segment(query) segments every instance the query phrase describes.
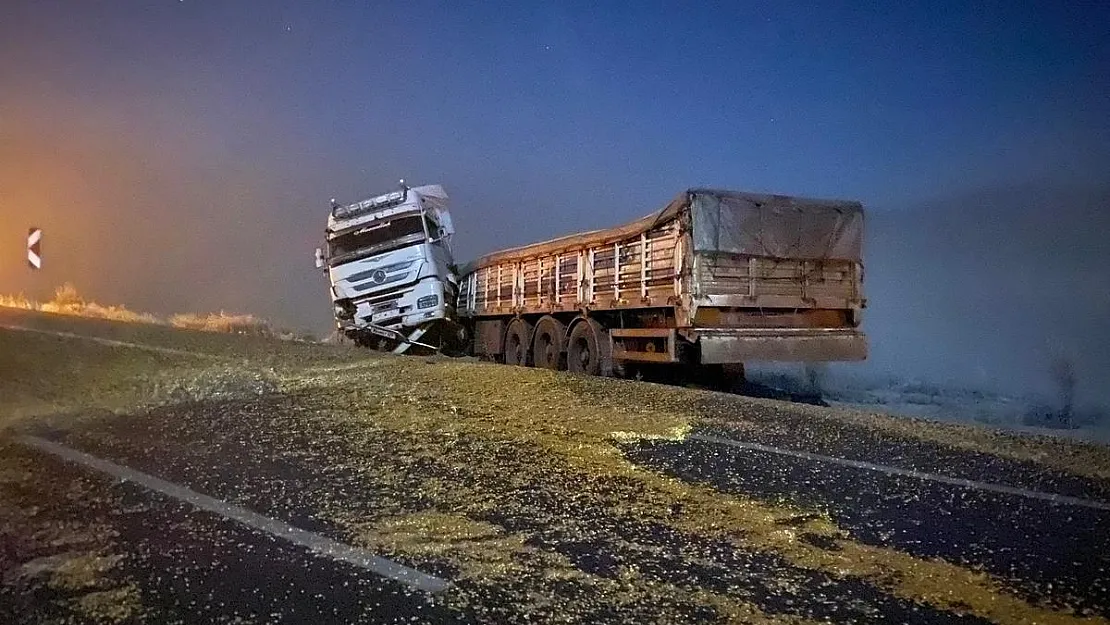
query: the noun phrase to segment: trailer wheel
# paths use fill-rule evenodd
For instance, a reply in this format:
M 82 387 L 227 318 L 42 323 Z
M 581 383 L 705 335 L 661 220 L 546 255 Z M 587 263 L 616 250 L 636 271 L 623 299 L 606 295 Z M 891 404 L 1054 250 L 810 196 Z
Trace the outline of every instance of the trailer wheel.
M 521 319 L 516 319 L 508 326 L 504 343 L 504 363 L 510 365 L 527 366 L 529 349 L 528 340 L 531 334 L 531 329 L 528 323 Z
M 599 323 L 592 319 L 587 319 L 576 324 L 571 331 L 567 347 L 567 355 L 568 371 L 593 375 L 610 375 L 612 367 L 608 339 L 604 329 Z
M 565 325 L 549 315 L 539 320 L 536 327 L 532 353 L 532 361 L 535 366 L 548 369 L 556 370 L 560 369 L 564 338 L 566 331 Z

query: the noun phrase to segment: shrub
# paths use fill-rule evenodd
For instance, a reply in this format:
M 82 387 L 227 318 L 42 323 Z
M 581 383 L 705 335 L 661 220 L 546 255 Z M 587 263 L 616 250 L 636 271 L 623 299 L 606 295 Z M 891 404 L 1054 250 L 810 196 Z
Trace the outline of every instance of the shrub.
M 24 294 L 21 293 L 13 296 L 0 295 L 0 307 L 19 308 L 23 309 L 36 310 L 40 308 L 39 304 L 26 298 Z
M 79 294 L 75 286 L 69 282 L 66 283 L 56 288 L 52 303 L 61 308 L 79 307 L 85 304 L 84 300 Z
M 272 325 L 267 321 L 248 314 L 229 314 L 222 311 L 218 313 L 200 314 L 193 313 L 175 314 L 169 319 L 170 325 L 175 327 L 206 331 L 267 336 L 274 336 Z

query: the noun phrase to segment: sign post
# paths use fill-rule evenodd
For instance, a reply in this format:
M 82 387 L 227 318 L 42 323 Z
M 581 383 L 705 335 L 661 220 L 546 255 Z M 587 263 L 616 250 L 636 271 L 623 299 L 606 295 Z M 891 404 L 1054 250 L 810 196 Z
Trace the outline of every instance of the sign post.
M 31 227 L 27 239 L 27 258 L 29 266 L 33 269 L 38 270 L 42 268 L 41 246 L 42 232 L 41 228 Z

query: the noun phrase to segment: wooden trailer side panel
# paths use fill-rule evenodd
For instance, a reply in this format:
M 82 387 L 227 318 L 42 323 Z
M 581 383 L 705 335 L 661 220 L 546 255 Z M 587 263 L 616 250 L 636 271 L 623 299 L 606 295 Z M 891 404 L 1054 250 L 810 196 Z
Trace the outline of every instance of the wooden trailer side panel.
M 461 312 L 465 315 L 478 317 L 495 315 L 568 312 L 584 309 L 600 310 L 672 306 L 679 301 L 682 237 L 677 219 L 672 219 L 650 230 L 615 240 L 608 240 L 605 232 L 599 232 L 596 243 L 515 259 L 480 265 L 464 278 L 462 289 L 467 308 Z

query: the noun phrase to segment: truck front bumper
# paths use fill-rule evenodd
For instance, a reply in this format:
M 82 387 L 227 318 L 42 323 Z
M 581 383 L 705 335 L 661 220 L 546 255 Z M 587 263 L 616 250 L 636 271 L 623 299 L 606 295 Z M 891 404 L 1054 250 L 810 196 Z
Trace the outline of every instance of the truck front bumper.
M 453 309 L 453 302 L 446 302 L 443 284 L 437 280 L 424 280 L 389 293 L 374 293 L 359 301 L 355 301 L 355 313 L 352 319 L 338 319 L 339 328 L 346 331 L 366 329 L 372 324 L 398 331 L 405 332 L 430 322 L 448 318 Z M 436 304 L 420 308 L 420 302 L 434 299 Z
M 820 362 L 837 361 L 859 361 L 867 359 L 868 347 L 866 336 L 857 328 L 691 328 L 690 333 L 699 347 L 701 364 L 721 364 L 766 361 Z

